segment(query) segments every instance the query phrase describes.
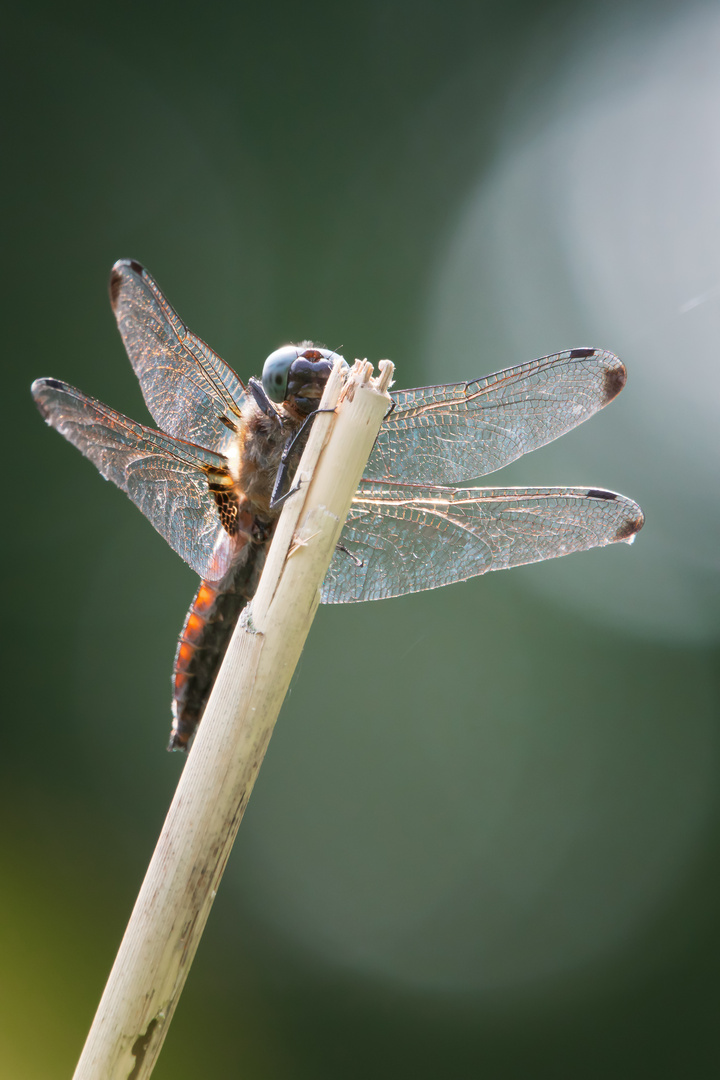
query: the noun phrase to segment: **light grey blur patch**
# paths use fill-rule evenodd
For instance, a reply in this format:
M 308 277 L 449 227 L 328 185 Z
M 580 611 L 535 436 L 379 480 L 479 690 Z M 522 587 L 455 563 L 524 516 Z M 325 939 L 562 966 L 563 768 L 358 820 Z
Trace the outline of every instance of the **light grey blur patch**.
M 642 505 L 648 524 L 632 553 L 612 551 L 537 568 L 525 583 L 573 610 L 659 640 L 716 641 L 720 627 L 719 569 L 720 501 L 718 494 L 720 367 L 717 350 L 720 332 L 717 253 L 720 248 L 720 152 L 716 120 L 720 106 L 720 12 L 715 5 L 688 8 L 660 23 L 654 10 L 628 33 L 620 25 L 585 34 L 563 72 L 556 68 L 533 104 L 543 122 L 534 127 L 530 113 L 515 125 L 494 165 L 460 215 L 439 268 L 431 299 L 425 360 L 428 379 L 471 377 L 560 348 L 589 345 L 612 349 L 628 364 L 628 384 L 621 398 L 592 422 L 502 473 L 503 484 L 598 484 L 631 495 Z

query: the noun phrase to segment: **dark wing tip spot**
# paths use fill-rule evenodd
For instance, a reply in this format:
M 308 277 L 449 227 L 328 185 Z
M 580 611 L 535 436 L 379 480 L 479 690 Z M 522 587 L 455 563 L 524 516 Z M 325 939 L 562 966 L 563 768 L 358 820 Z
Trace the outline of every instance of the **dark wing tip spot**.
M 111 305 L 114 311 L 115 310 L 122 282 L 122 274 L 117 265 L 117 263 L 112 269 L 109 284 L 109 292 Z
M 587 493 L 587 497 L 608 500 L 616 500 L 618 497 L 616 493 L 602 489 L 589 489 Z
M 605 404 L 612 400 L 621 391 L 625 385 L 627 380 L 627 371 L 624 365 L 620 360 L 616 359 L 615 363 L 604 374 L 603 380 L 604 398 Z
M 49 423 L 50 421 L 50 411 L 46 403 L 43 399 L 43 392 L 48 388 L 63 391 L 67 390 L 67 385 L 60 381 L 53 378 L 42 378 L 34 381 L 31 387 L 31 392 L 36 405 L 43 418 Z
M 596 354 L 597 350 L 593 348 L 577 348 L 570 351 L 569 358 L 574 359 L 585 358 Z
M 140 263 L 132 259 L 121 259 L 114 264 L 111 271 L 109 286 L 110 299 L 113 310 L 115 310 L 125 271 L 129 269 L 139 276 L 143 276 L 144 268 Z
M 639 510 L 637 516 L 624 522 L 617 531 L 615 538 L 616 541 L 626 541 L 633 537 L 644 526 L 644 516 Z
M 68 390 L 68 384 L 54 378 L 41 378 L 34 381 L 31 386 L 31 392 L 35 397 L 47 388 L 63 391 Z

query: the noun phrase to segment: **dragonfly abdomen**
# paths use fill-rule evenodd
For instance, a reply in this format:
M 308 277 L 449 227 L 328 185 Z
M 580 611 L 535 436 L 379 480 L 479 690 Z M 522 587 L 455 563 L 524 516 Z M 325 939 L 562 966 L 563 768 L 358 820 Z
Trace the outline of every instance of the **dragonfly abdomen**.
M 168 750 L 185 750 L 198 725 L 240 613 L 255 593 L 274 527 L 273 523 L 257 530 L 257 540 L 247 540 L 232 567 L 219 582 L 202 581 L 187 613 L 178 643 L 172 677 L 173 694 L 172 707 L 173 720 Z

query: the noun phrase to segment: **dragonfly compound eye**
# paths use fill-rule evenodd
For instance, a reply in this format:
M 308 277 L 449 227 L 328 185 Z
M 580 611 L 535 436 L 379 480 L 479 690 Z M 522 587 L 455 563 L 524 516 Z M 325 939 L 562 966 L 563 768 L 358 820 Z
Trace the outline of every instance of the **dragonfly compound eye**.
M 343 358 L 327 349 L 313 346 L 305 349 L 292 364 L 288 376 L 285 404 L 290 404 L 301 413 L 306 415 L 318 408 L 326 383 L 336 361 L 340 360 L 345 371 L 349 368 Z
M 264 363 L 262 375 L 262 384 L 265 391 L 270 400 L 278 404 L 283 402 L 287 395 L 288 378 L 291 366 L 299 356 L 299 349 L 295 346 L 287 345 L 279 348 L 269 355 Z

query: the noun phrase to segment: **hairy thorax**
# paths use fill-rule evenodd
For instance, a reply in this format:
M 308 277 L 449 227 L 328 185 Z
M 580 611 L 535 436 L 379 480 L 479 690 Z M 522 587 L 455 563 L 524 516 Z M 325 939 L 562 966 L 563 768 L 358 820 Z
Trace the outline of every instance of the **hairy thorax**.
M 283 450 L 288 439 L 298 432 L 302 420 L 297 418 L 287 409 L 281 406 L 278 410 L 276 418 L 267 416 L 251 398 L 243 407 L 243 423 L 229 455 L 229 466 L 238 500 L 269 521 L 276 519 L 280 509 L 271 509 L 270 503 L 274 485 L 280 466 Z

